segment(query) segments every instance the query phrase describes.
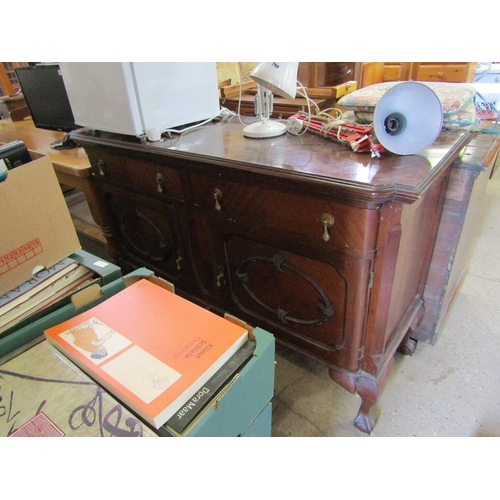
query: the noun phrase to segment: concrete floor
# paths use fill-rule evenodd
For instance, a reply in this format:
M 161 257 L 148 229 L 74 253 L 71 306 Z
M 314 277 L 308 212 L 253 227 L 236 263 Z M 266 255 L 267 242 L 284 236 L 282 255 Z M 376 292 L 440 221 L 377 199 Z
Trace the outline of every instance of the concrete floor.
M 488 183 L 480 218 L 469 255 L 468 272 L 443 330 L 435 345 L 419 343 L 415 352 L 410 358 L 396 353 L 394 369 L 378 402 L 379 420 L 371 435 L 380 437 L 433 436 L 461 437 L 470 436 L 500 436 L 500 371 L 498 367 L 500 336 L 500 264 L 499 260 L 500 236 L 500 173 L 498 169 Z M 362 400 L 331 381 L 326 367 L 277 344 L 275 390 L 272 435 L 276 437 L 345 437 L 368 436 L 354 427 L 353 422 Z M 93 223 L 85 203 L 69 203 L 71 212 L 80 219 Z M 82 236 L 81 241 L 84 248 L 104 258 L 110 258 L 96 249 L 95 243 Z M 81 202 L 82 197 L 77 194 L 76 199 Z
M 488 183 L 480 217 L 468 259 L 468 273 L 457 296 L 443 331 L 434 346 L 420 342 L 411 357 L 396 353 L 394 369 L 378 402 L 380 416 L 371 436 L 386 437 L 433 437 L 500 436 L 500 263 L 499 258 L 500 238 L 500 173 L 497 169 Z M 275 396 L 273 402 L 273 420 L 272 435 L 278 437 L 293 436 L 354 437 L 367 435 L 355 428 L 353 422 L 362 400 L 332 382 L 325 367 L 278 345 L 276 361 Z

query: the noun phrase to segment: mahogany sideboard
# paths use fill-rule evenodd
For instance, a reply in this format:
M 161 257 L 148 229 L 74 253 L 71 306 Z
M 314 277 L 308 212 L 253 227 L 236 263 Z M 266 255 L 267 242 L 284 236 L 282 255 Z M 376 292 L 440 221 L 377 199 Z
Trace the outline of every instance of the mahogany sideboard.
M 112 225 L 103 227 L 111 255 L 125 272 L 143 265 L 175 284 L 178 294 L 217 312 L 227 312 L 272 332 L 278 341 L 326 365 L 333 380 L 352 393 L 358 393 L 362 402 L 354 424 L 369 434 L 377 421 L 374 405 L 382 392 L 396 350 L 406 345 L 425 314 L 424 291 L 452 166 L 474 134 L 464 131 L 443 131 L 433 145 L 418 155 L 400 156 L 385 152 L 379 160 L 366 153 L 355 153 L 342 145 L 310 133 L 300 136 L 287 135 L 265 140 L 245 138 L 237 117 L 156 142 L 85 129 L 72 133 L 72 138 L 84 147 Z

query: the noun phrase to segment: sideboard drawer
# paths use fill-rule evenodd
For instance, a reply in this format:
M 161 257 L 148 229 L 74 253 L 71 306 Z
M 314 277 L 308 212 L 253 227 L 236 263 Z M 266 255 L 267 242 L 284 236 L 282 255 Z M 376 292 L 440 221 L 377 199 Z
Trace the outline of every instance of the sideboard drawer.
M 181 175 L 176 168 L 169 166 L 168 161 L 151 161 L 130 155 L 117 154 L 110 150 L 92 149 L 87 153 L 91 162 L 93 172 L 96 177 L 115 181 L 125 185 L 143 190 L 149 193 L 181 200 L 184 199 L 182 188 Z
M 469 77 L 470 69 L 472 63 L 459 62 L 453 63 L 448 62 L 446 63 L 413 63 L 413 74 L 411 75 L 412 79 L 419 81 L 431 81 L 454 82 L 460 83 L 470 81 Z
M 344 205 L 330 200 L 296 194 L 229 181 L 195 175 L 191 175 L 190 179 L 195 204 L 206 210 L 214 212 L 224 218 L 236 221 L 240 220 L 256 226 L 266 225 L 276 229 L 307 237 L 320 243 L 341 249 L 349 249 L 363 251 L 370 251 L 375 249 L 376 231 L 372 229 L 378 226 L 378 211 Z

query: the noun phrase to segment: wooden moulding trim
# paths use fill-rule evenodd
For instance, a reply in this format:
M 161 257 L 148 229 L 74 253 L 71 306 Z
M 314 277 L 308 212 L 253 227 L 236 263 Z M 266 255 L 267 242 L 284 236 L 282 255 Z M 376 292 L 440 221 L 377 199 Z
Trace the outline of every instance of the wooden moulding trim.
M 88 138 L 77 133 L 72 135 L 74 139 L 83 146 L 87 145 L 92 146 L 99 145 L 135 151 L 145 156 L 152 155 L 156 157 L 162 156 L 187 162 L 191 160 L 227 168 L 231 167 L 231 171 L 243 171 L 247 177 L 249 173 L 295 182 L 299 178 L 301 183 L 307 182 L 313 190 L 319 194 L 328 195 L 337 194 L 350 202 L 357 201 L 366 204 L 381 204 L 392 200 L 405 203 L 415 203 L 434 181 L 437 176 L 441 175 L 454 160 L 456 155 L 473 136 L 469 131 L 461 137 L 446 156 L 446 160 L 436 165 L 422 181 L 419 185 L 413 188 L 398 184 L 372 186 L 356 182 L 336 179 L 328 179 L 320 176 L 304 173 L 273 169 L 271 176 L 269 167 L 264 167 L 254 163 L 230 160 L 186 151 L 179 151 L 159 148 L 149 151 L 145 150 L 144 145 L 135 138 L 120 136 L 121 140 L 111 139 L 97 134 Z
M 294 172 L 288 172 L 277 169 L 272 171 L 272 177 L 296 182 L 299 177 L 302 182 L 306 181 L 318 194 L 328 195 L 337 194 L 349 202 L 356 201 L 373 204 L 373 208 L 377 205 L 394 199 L 398 192 L 396 185 L 369 186 L 360 183 L 338 180 L 333 180 L 307 174 Z M 153 155 L 157 157 L 162 156 L 187 162 L 192 161 L 207 163 L 225 168 L 230 167 L 233 172 L 237 170 L 244 172 L 247 176 L 251 173 L 271 178 L 268 167 L 262 167 L 257 164 L 212 157 L 193 153 L 159 149 L 152 151 L 145 151 L 143 146 L 139 143 L 117 143 L 105 138 L 93 137 L 90 144 L 78 136 L 77 141 L 83 146 L 88 144 L 91 148 L 98 145 L 140 152 L 144 156 Z M 406 200 L 412 202 L 419 198 L 415 196 Z

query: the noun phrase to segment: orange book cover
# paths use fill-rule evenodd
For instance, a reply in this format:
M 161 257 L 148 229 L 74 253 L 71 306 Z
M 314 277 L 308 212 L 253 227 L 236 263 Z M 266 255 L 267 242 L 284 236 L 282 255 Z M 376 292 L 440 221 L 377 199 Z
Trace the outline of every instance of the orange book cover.
M 177 295 L 146 279 L 141 279 L 93 308 L 45 331 L 46 339 L 112 394 L 126 404 L 155 428 L 161 427 L 195 391 L 205 383 L 248 339 L 248 330 Z

